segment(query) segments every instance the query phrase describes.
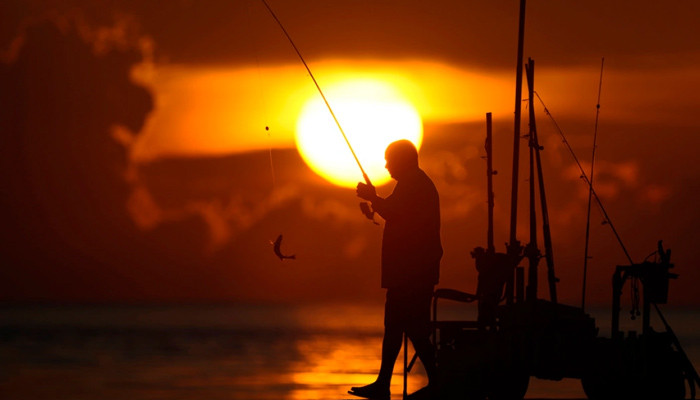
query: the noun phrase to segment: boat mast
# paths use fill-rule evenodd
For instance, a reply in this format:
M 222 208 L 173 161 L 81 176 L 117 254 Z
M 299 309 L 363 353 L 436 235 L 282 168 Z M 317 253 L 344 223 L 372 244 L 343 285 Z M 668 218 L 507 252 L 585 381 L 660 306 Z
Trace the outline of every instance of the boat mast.
M 507 252 L 512 259 L 516 259 L 520 256 L 521 248 L 520 243 L 517 239 L 516 235 L 517 227 L 517 214 L 518 180 L 520 132 L 521 114 L 522 90 L 523 60 L 524 34 L 525 22 L 526 0 L 520 0 L 518 44 L 517 56 L 516 73 L 515 109 L 514 122 L 513 162 L 512 177 L 511 200 L 511 214 L 509 242 L 507 248 Z M 513 277 L 509 277 L 506 287 L 506 300 L 507 304 L 512 304 L 513 300 Z
M 487 133 L 485 144 L 485 148 L 487 156 L 487 188 L 488 210 L 487 248 L 487 252 L 490 254 L 495 254 L 494 233 L 494 222 L 493 217 L 494 203 L 493 180 L 494 170 L 493 172 L 492 159 L 492 113 L 486 113 Z
M 591 207 L 593 191 L 594 167 L 597 142 L 597 135 L 599 118 L 602 83 L 604 63 L 604 59 L 602 57 L 598 93 L 598 98 L 596 106 L 596 111 L 595 126 L 593 138 L 593 143 L 591 159 L 591 165 L 590 176 L 588 180 L 589 188 L 587 208 L 587 214 L 585 240 L 584 263 L 583 270 L 582 293 L 581 308 L 585 309 L 586 290 L 587 274 L 589 255 L 590 223 Z
M 536 211 L 535 188 L 535 153 L 538 146 L 536 134 L 535 116 L 533 104 L 534 80 L 534 60 L 528 58 L 528 63 L 525 67 L 528 87 L 529 117 L 529 132 L 528 136 L 529 160 L 529 217 L 530 239 L 524 250 L 524 254 L 528 261 L 528 280 L 526 294 L 527 301 L 533 301 L 537 299 L 538 285 L 538 265 L 541 257 L 541 253 L 537 245 L 537 228 Z
M 529 96 L 531 100 L 530 109 L 531 121 L 530 121 L 532 140 L 532 147 L 535 153 L 537 174 L 541 207 L 543 230 L 544 252 L 546 262 L 549 293 L 551 302 L 556 304 L 558 302 L 557 298 L 556 283 L 559 281 L 555 274 L 554 269 L 553 249 L 551 235 L 548 213 L 541 158 L 540 152 L 543 148 L 539 144 L 534 114 L 534 61 L 530 59 L 527 66 L 527 73 L 529 92 Z

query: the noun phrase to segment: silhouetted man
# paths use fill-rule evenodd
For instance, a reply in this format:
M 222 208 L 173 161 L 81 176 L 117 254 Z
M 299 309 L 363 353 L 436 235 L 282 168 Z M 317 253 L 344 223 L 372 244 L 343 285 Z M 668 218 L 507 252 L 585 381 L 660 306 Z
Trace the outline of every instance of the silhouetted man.
M 429 385 L 418 392 L 425 394 L 432 390 L 434 383 L 434 353 L 429 339 L 430 331 L 430 307 L 433 289 L 439 278 L 439 265 L 441 257 L 439 195 L 431 179 L 419 167 L 417 149 L 408 139 L 390 143 L 385 152 L 386 168 L 397 183 L 392 194 L 386 198 L 377 197 L 374 186 L 361 183 L 357 187 L 357 196 L 371 202 L 374 211 L 386 220 L 383 234 L 381 268 L 381 286 L 387 289 L 385 308 L 385 329 L 382 350 L 382 362 L 377 380 L 370 385 L 352 388 L 349 394 L 374 399 L 389 399 L 391 379 L 395 362 L 401 347 L 404 332 L 411 341 L 427 373 Z

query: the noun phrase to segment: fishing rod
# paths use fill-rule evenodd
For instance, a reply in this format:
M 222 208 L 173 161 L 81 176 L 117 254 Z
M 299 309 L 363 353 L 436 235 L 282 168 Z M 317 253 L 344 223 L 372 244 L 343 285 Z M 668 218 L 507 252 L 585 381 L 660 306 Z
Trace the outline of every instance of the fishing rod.
M 265 0 L 261 0 L 279 26 L 290 43 L 303 64 L 321 96 L 334 121 L 343 137 L 344 140 L 351 152 L 353 157 L 357 164 L 367 185 L 372 186 L 371 182 L 360 162 L 347 136 L 341 126 L 325 95 L 305 60 L 289 34 L 277 16 L 269 5 Z
M 593 145 L 591 159 L 591 164 L 589 184 L 589 189 L 587 209 L 587 214 L 585 238 L 584 265 L 583 271 L 582 294 L 581 309 L 585 308 L 587 273 L 589 254 L 590 226 L 590 220 L 593 188 L 594 172 L 594 166 L 597 143 L 597 136 L 599 119 L 600 105 L 604 64 L 604 56 L 601 61 L 601 64 L 596 112 L 595 125 L 593 139 Z
M 546 106 L 539 94 L 535 91 L 534 93 L 544 108 L 545 113 L 553 123 L 556 129 L 562 138 L 563 142 L 566 146 L 571 154 L 581 173 L 581 177 L 589 187 L 590 192 L 598 205 L 604 217 L 604 222 L 610 226 L 618 242 L 630 264 L 634 264 L 632 258 L 613 224 L 596 192 L 592 186 L 591 181 L 586 173 L 572 148 L 562 130 Z
M 581 173 L 581 176 L 588 185 L 590 192 L 589 192 L 596 201 L 605 219 L 605 221 L 611 228 L 613 233 L 631 265 L 635 264 L 623 243 L 621 238 L 608 215 L 600 199 L 592 186 L 592 179 L 587 176 L 575 153 L 568 142 L 563 132 L 537 92 L 534 92 L 542 105 L 546 114 L 550 118 L 563 140 L 574 159 Z M 692 363 L 683 349 L 679 340 L 675 333 L 665 318 L 657 303 L 653 303 L 655 309 L 666 330 L 679 354 L 684 368 L 685 378 L 688 382 L 691 392 L 691 398 L 695 398 L 695 385 L 700 386 L 700 377 Z M 658 254 L 663 258 L 666 257 L 666 263 L 670 256 L 668 252 L 664 252 L 660 244 Z M 601 62 L 601 83 L 602 81 L 602 71 L 603 65 Z M 633 288 L 634 293 L 639 289 Z M 638 302 L 637 298 L 632 302 Z

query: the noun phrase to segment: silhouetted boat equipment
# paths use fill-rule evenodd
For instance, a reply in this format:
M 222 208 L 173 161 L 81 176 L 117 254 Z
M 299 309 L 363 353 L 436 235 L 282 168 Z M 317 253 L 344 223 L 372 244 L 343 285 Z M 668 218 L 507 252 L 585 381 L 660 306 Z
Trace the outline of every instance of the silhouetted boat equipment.
M 686 380 L 693 400 L 700 378 L 657 305 L 667 303 L 669 280 L 678 276 L 671 272 L 670 251 L 664 250 L 659 240 L 656 260 L 634 263 L 613 226 L 609 224 L 628 258 L 629 265 L 617 266 L 613 275 L 612 326 L 610 337 L 599 337 L 594 319 L 581 308 L 558 303 L 551 237 L 540 153 L 543 149 L 538 141 L 534 110 L 534 100 L 537 94 L 534 90 L 534 61 L 529 60 L 526 66 L 529 102 L 530 241 L 524 248 L 515 236 L 517 219 L 517 188 L 519 155 L 522 58 L 525 6 L 525 0 L 521 0 L 516 91 L 510 239 L 503 254 L 495 251 L 493 238 L 492 143 L 491 115 L 487 113 L 487 134 L 486 138 L 488 217 L 487 248 L 477 247 L 471 252 L 478 274 L 476 295 L 452 289 L 440 288 L 435 291 L 433 301 L 433 337 L 441 398 L 505 400 L 523 399 L 531 376 L 552 380 L 567 378 L 581 379 L 583 389 L 589 399 L 658 399 L 673 400 L 685 398 Z M 631 331 L 626 334 L 620 330 L 620 297 L 626 281 L 631 281 L 632 296 L 638 300 L 641 283 L 642 313 L 642 333 Z M 478 316 L 476 321 L 440 320 L 438 303 L 446 300 L 467 303 L 478 302 Z M 538 263 L 543 256 L 546 260 L 549 300 L 537 299 Z M 538 181 L 544 245 L 544 256 L 538 250 L 535 193 L 535 173 Z M 657 332 L 650 326 L 650 311 L 653 304 L 665 327 L 665 332 Z M 601 207 L 607 222 L 610 220 L 585 173 L 576 159 L 591 193 Z M 525 289 L 524 268 L 518 265 L 524 257 L 528 259 L 528 281 Z M 405 372 L 411 371 L 415 358 L 409 362 L 405 357 Z

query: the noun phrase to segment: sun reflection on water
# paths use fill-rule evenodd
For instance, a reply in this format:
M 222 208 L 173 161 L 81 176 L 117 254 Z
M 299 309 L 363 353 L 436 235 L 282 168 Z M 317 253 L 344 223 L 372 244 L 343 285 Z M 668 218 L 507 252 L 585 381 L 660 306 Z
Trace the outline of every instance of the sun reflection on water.
M 376 378 L 379 369 L 381 349 L 381 334 L 361 335 L 340 341 L 330 336 L 315 336 L 299 340 L 296 346 L 300 354 L 306 355 L 292 368 L 293 372 L 291 377 L 294 383 L 295 389 L 291 393 L 291 399 L 324 399 L 342 397 L 350 387 L 363 385 L 373 382 Z M 403 356 L 399 355 L 394 371 L 391 390 L 393 398 L 400 398 L 403 390 Z M 427 379 L 422 368 L 416 366 L 409 376 L 408 388 L 409 394 L 427 384 Z M 409 357 L 414 352 L 409 346 Z
M 0 346 L 4 369 L 0 375 L 0 398 L 19 400 L 54 400 L 58 398 L 80 400 L 163 399 L 214 400 L 271 400 L 290 399 L 321 400 L 351 398 L 347 391 L 350 387 L 368 384 L 376 378 L 380 364 L 383 306 L 329 305 L 302 306 L 213 306 L 123 307 L 107 306 L 74 308 L 66 307 L 5 308 L 0 316 L 0 329 L 3 335 Z M 584 398 L 579 379 L 565 379 L 560 382 L 533 379 L 528 390 L 527 398 Z M 679 336 L 694 363 L 698 358 L 697 313 L 684 311 L 669 312 L 669 320 L 677 322 Z M 403 355 L 399 354 L 395 368 L 391 390 L 393 399 L 401 398 L 403 387 Z M 422 367 L 418 362 L 407 380 L 409 394 L 428 383 Z M 440 315 L 446 319 L 472 318 L 459 310 L 447 308 Z

